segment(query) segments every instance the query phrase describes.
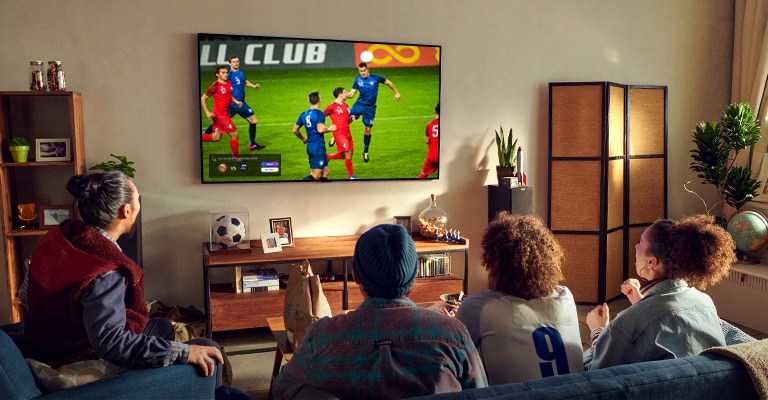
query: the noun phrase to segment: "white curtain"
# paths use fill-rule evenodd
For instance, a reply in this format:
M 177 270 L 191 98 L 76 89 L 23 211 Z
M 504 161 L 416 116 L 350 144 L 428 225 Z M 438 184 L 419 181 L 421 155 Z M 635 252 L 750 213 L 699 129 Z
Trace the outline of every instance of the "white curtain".
M 759 119 L 765 125 L 768 108 L 768 1 L 762 0 L 735 0 L 734 46 L 731 103 L 749 102 Z M 749 163 L 755 177 L 759 173 L 762 157 L 768 150 L 768 132 L 765 128 L 760 142 L 751 148 L 749 152 L 743 152 L 737 161 L 740 165 Z

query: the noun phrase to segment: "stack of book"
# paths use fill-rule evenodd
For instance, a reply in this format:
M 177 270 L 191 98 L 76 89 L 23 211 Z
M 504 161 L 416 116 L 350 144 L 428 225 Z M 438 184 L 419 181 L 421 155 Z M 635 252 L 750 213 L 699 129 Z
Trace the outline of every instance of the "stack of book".
M 426 255 L 419 258 L 419 268 L 417 272 L 417 277 L 431 277 L 451 274 L 450 257 L 448 254 L 442 254 L 439 253 L 435 254 Z
M 279 290 L 279 276 L 275 269 L 260 267 L 259 269 L 251 271 L 243 271 L 246 267 L 237 266 L 233 268 L 233 278 L 232 283 L 234 293 L 266 291 L 271 290 Z
M 243 292 L 257 292 L 264 291 L 279 290 L 279 276 L 276 270 L 272 268 L 262 268 L 252 271 L 243 272 L 242 277 L 242 282 Z

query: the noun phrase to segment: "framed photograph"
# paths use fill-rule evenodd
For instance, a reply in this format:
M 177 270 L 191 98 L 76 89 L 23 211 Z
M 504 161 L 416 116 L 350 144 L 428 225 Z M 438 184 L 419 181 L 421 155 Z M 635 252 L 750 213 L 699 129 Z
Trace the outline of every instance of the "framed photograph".
M 290 247 L 294 245 L 294 240 L 293 238 L 291 218 L 289 216 L 284 218 L 277 218 L 269 219 L 270 227 L 270 232 L 278 235 L 280 243 L 282 247 Z
M 282 247 L 280 243 L 280 239 L 278 233 L 272 233 L 268 234 L 261 234 L 261 240 L 264 253 L 269 253 L 282 251 Z
M 50 228 L 57 225 L 66 220 L 72 218 L 73 214 L 73 206 L 70 204 L 65 204 L 61 205 L 41 205 L 39 208 L 39 223 L 41 228 Z
M 70 161 L 71 155 L 70 138 L 55 138 L 53 139 L 36 139 L 36 161 L 40 162 L 57 161 Z
M 393 224 L 401 225 L 405 227 L 405 228 L 409 234 L 412 234 L 411 220 L 411 216 L 397 216 L 393 217 Z
M 759 183 L 760 182 L 761 186 L 758 190 L 758 195 L 752 200 L 759 202 L 768 203 L 768 154 L 764 154 L 762 159 L 760 171 L 758 178 Z

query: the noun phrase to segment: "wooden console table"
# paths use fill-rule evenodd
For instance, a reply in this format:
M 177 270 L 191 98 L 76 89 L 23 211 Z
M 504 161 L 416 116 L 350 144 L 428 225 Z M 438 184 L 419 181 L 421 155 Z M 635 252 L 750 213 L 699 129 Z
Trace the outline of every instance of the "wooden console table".
M 210 252 L 207 241 L 202 244 L 205 311 L 207 316 L 207 334 L 210 338 L 214 332 L 262 327 L 267 327 L 267 317 L 282 317 L 284 302 L 284 290 L 249 293 L 234 293 L 231 283 L 211 284 L 210 275 L 212 270 L 218 268 L 231 268 L 237 266 L 246 266 L 300 263 L 306 259 L 312 262 L 341 260 L 343 267 L 341 282 L 332 281 L 323 283 L 323 290 L 331 306 L 334 315 L 340 311 L 350 309 L 350 301 L 355 308 L 362 300 L 355 283 L 349 281 L 349 261 L 353 257 L 355 245 L 359 235 L 304 238 L 294 238 L 294 247 L 284 247 L 281 252 L 264 253 L 260 241 L 252 240 L 250 251 L 235 251 L 231 253 L 218 251 Z M 451 275 L 418 278 L 410 295 L 411 299 L 416 302 L 436 301 L 440 294 L 457 292 L 462 289 L 467 293 L 468 258 L 469 242 L 463 237 L 459 243 L 449 243 L 418 237 L 414 237 L 416 250 L 419 255 L 438 253 L 464 253 L 464 279 Z M 314 273 L 322 273 L 319 268 L 313 265 Z

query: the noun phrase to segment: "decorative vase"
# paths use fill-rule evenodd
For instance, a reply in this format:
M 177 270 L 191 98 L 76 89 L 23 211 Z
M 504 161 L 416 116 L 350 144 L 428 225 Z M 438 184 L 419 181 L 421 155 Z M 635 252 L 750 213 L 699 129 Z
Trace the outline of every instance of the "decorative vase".
M 28 158 L 28 155 L 30 147 L 28 146 L 9 146 L 10 151 L 14 162 L 26 162 Z
M 496 168 L 498 184 L 499 186 L 503 186 L 503 179 L 506 178 L 516 177 L 516 166 L 508 167 L 497 166 Z
M 448 219 L 448 214 L 441 208 L 437 206 L 435 194 L 431 194 L 430 202 L 430 206 L 421 212 L 418 217 L 419 233 L 426 238 L 433 238 L 436 240 L 444 236 L 446 231 Z

